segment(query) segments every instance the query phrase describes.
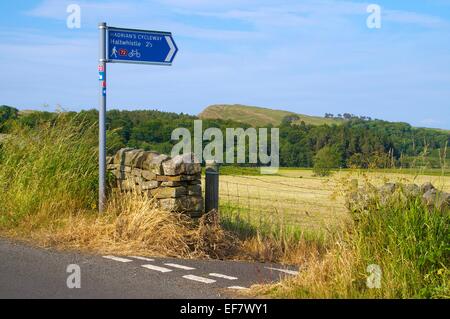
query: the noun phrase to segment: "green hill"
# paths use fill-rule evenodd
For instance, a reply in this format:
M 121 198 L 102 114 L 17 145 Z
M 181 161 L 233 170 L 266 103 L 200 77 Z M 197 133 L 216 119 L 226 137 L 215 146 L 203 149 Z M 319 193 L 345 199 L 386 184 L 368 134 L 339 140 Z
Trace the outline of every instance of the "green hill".
M 292 123 L 299 123 L 303 121 L 307 124 L 315 125 L 330 124 L 342 124 L 346 120 L 335 118 L 326 118 L 322 117 L 305 115 L 287 111 L 265 108 L 235 104 L 236 105 L 212 105 L 207 107 L 199 114 L 199 118 L 204 119 L 216 119 L 231 120 L 261 127 L 266 126 L 269 124 L 275 125 L 279 125 L 286 116 L 291 116 L 293 120 Z

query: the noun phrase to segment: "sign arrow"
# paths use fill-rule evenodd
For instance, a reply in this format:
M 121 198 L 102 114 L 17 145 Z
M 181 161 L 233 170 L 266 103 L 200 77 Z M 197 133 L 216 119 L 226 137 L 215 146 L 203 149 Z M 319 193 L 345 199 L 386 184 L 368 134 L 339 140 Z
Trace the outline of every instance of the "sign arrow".
M 170 50 L 165 60 L 165 62 L 171 62 L 174 56 L 177 51 L 177 49 L 171 37 L 169 36 L 165 36 L 165 38 L 170 48 Z
M 178 51 L 177 47 L 170 32 L 140 30 L 132 29 L 126 29 L 107 27 L 107 44 L 108 62 L 125 63 L 148 64 L 171 65 Z

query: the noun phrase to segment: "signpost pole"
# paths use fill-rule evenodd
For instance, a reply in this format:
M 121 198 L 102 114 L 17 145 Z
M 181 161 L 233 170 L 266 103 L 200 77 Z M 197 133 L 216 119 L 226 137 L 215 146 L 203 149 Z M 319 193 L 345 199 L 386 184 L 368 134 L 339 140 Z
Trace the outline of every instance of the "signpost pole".
M 101 213 L 104 211 L 106 195 L 105 196 L 106 170 L 106 101 L 106 64 L 107 60 L 106 43 L 107 23 L 100 23 L 99 26 L 100 33 L 99 52 L 99 73 L 103 72 L 103 76 L 99 82 L 100 89 L 99 110 L 99 212 Z
M 99 211 L 101 214 L 104 210 L 106 201 L 106 108 L 107 79 L 106 74 L 107 63 L 129 63 L 144 64 L 171 65 L 178 50 L 176 45 L 170 32 L 117 28 L 109 27 L 104 22 L 99 24 L 99 63 L 98 67 L 100 84 L 99 113 Z M 111 47 L 107 51 L 107 42 Z

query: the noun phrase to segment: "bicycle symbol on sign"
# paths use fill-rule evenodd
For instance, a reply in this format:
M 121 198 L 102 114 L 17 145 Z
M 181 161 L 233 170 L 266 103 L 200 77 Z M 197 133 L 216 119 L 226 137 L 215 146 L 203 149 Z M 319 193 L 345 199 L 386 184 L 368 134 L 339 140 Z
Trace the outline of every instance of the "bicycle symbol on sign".
M 132 50 L 131 53 L 130 51 L 128 55 L 130 58 L 137 57 L 135 58 L 140 58 L 141 56 L 140 52 L 136 49 Z

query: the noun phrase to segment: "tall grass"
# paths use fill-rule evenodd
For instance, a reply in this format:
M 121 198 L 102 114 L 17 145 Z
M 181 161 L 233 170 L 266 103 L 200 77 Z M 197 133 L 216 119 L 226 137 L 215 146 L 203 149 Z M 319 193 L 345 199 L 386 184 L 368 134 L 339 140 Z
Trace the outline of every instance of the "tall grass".
M 419 198 L 408 198 L 400 191 L 387 201 L 383 201 L 374 194 L 370 206 L 353 213 L 353 222 L 343 234 L 337 237 L 324 255 L 308 260 L 303 271 L 295 278 L 270 287 L 257 288 L 257 292 L 279 297 L 306 298 L 450 298 L 449 273 L 450 250 L 449 239 L 449 214 L 424 206 Z M 381 288 L 369 288 L 367 282 L 369 265 L 378 265 L 381 270 Z
M 429 298 L 450 297 L 449 274 L 450 249 L 449 234 L 449 214 L 425 207 L 418 198 L 410 199 L 405 201 L 397 198 L 384 205 L 377 205 L 371 208 L 368 213 L 359 218 L 356 227 L 356 250 L 359 257 L 360 269 L 369 264 L 378 264 L 383 272 L 382 288 L 375 294 L 381 297 L 398 298 Z
M 68 212 L 77 212 L 81 210 L 88 210 L 96 207 L 97 189 L 97 158 L 96 144 L 97 132 L 95 126 L 87 126 L 81 118 L 73 118 L 62 114 L 54 121 L 45 123 L 35 128 L 17 126 L 12 129 L 9 136 L 0 146 L 0 220 L 0 228 L 8 229 L 22 225 L 30 228 L 43 226 L 42 222 L 50 215 L 55 218 Z

